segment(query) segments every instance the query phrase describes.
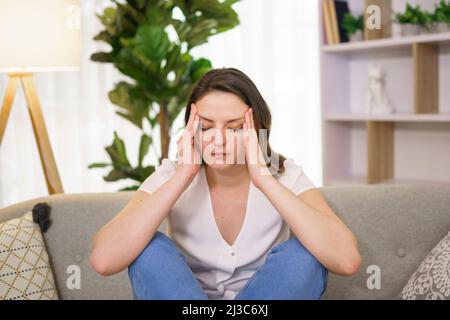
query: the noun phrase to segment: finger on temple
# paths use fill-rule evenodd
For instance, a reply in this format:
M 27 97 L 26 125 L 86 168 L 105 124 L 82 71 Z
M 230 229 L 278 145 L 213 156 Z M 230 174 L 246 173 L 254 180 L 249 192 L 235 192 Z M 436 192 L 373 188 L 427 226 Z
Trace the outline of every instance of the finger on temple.
M 199 145 L 200 143 L 200 128 L 201 128 L 200 124 L 200 120 L 198 119 L 196 122 L 196 124 L 194 130 L 194 135 L 193 133 L 195 145 Z
M 193 126 L 191 125 L 193 124 L 196 113 L 195 107 L 194 106 L 196 105 L 192 104 L 191 105 L 190 115 L 188 121 L 188 122 L 186 126 L 187 129 L 188 127 L 188 129 Z
M 194 119 L 192 124 L 188 129 L 191 135 L 192 138 L 194 136 L 196 131 L 198 130 L 200 122 L 199 119 L 198 115 L 195 115 Z

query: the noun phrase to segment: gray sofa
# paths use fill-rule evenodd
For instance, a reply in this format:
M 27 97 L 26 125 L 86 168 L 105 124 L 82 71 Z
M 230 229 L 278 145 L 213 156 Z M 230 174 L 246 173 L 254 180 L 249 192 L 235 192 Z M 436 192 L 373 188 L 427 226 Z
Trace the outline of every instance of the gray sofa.
M 401 290 L 424 257 L 450 229 L 450 186 L 426 185 L 377 185 L 373 186 L 329 186 L 320 188 L 321 192 L 335 211 L 357 236 L 363 260 L 362 267 L 353 277 L 342 277 L 330 273 L 327 289 L 323 299 L 397 299 Z M 52 207 L 51 216 L 53 223 L 44 235 L 52 264 L 60 298 L 65 299 L 132 299 L 132 294 L 126 271 L 110 277 L 104 277 L 96 274 L 90 266 L 89 259 L 93 237 L 96 231 L 123 208 L 131 196 L 133 192 L 64 194 L 33 199 L 0 209 L 0 222 L 19 216 L 28 211 L 38 202 L 46 202 Z M 69 290 L 65 284 L 69 276 L 66 272 L 69 265 L 78 265 L 81 269 L 81 288 Z M 367 282 L 370 275 L 367 271 L 370 266 L 378 266 L 381 273 L 381 289 L 368 289 Z M 166 226 L 164 221 L 159 230 L 164 231 Z

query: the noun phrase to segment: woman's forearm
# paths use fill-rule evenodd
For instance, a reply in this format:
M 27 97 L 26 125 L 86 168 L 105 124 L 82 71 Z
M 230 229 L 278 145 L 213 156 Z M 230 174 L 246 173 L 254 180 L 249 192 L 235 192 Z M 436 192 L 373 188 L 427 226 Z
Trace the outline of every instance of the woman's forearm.
M 163 221 L 171 211 L 174 205 L 184 191 L 193 179 L 177 171 L 174 175 L 151 194 L 143 192 L 136 192 L 125 208 L 120 211 L 116 216 L 99 230 L 94 239 L 93 250 L 91 256 L 91 264 L 98 273 L 105 275 L 110 275 L 121 271 L 130 265 L 150 241 L 153 237 Z
M 270 175 L 261 187 L 263 192 L 280 214 L 293 233 L 312 254 L 328 269 L 332 272 L 343 275 L 349 275 L 355 272 L 359 264 L 360 259 L 355 236 L 340 219 L 332 217 L 312 207 L 293 194 L 289 189 L 282 185 L 272 177 Z

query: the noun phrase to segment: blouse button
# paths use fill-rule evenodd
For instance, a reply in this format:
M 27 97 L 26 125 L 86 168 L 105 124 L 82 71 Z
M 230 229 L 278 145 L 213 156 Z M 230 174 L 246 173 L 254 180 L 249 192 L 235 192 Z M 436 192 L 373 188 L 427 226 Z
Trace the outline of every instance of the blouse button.
M 231 256 L 235 256 L 235 252 L 233 251 L 230 252 Z

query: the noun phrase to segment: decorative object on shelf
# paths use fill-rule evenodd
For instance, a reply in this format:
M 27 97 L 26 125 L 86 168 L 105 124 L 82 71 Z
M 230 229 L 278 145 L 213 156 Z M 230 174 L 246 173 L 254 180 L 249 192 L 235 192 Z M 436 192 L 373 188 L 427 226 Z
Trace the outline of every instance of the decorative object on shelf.
M 401 24 L 402 28 L 402 36 L 409 36 L 418 35 L 421 33 L 421 29 L 426 23 L 426 16 L 419 5 L 412 6 L 410 3 L 406 3 L 406 8 L 404 13 L 398 13 L 394 16 L 397 23 Z
M 392 38 L 401 38 L 403 36 L 402 31 L 402 25 L 399 23 L 394 19 L 393 18 L 391 27 L 392 33 L 391 32 Z
M 420 32 L 422 34 L 430 34 L 437 33 L 436 27 L 437 29 L 436 11 L 432 12 L 425 11 L 423 12 L 424 18 L 424 23 L 422 27 L 421 25 Z
M 392 33 L 391 24 L 392 0 L 364 0 L 364 6 L 365 19 L 364 36 L 365 40 L 372 40 L 390 38 Z M 374 23 L 377 24 L 374 29 Z
M 345 13 L 342 25 L 350 41 L 351 42 L 362 41 L 364 38 L 364 15 L 359 15 L 355 16 L 350 13 Z
M 385 82 L 386 74 L 380 65 L 376 64 L 372 64 L 369 66 L 368 79 L 368 89 L 366 99 L 366 114 L 391 114 L 395 112 L 388 95 L 386 89 Z
M 434 19 L 435 25 L 435 31 L 438 32 L 450 32 L 450 1 L 442 0 L 439 3 L 439 5 L 435 5 Z

